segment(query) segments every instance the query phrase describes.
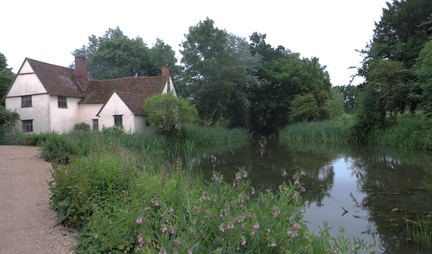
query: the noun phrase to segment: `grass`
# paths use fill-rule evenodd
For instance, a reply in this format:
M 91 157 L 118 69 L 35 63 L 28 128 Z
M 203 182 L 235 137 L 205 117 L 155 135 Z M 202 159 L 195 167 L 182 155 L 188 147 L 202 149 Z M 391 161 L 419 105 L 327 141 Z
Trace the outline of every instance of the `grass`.
M 428 248 L 432 248 L 432 221 L 431 217 L 420 217 L 415 220 L 415 221 L 407 219 L 406 218 L 405 223 L 402 227 L 407 237 L 407 240 L 426 247 Z
M 195 143 L 210 143 L 231 142 L 247 137 L 243 131 L 236 130 L 231 133 L 226 130 L 219 134 L 201 129 L 195 134 L 196 139 L 180 142 L 171 142 L 163 137 L 145 134 L 100 133 L 96 132 L 75 132 L 65 135 L 49 134 L 43 144 L 44 155 L 54 162 L 53 180 L 50 184 L 52 193 L 51 201 L 53 206 L 58 212 L 59 222 L 80 229 L 79 242 L 75 247 L 77 253 L 266 253 L 326 253 L 330 252 L 349 253 L 362 252 L 371 248 L 355 238 L 352 242 L 342 235 L 337 238 L 330 237 L 326 226 L 316 235 L 311 234 L 306 227 L 303 216 L 301 177 L 308 177 L 303 174 L 298 174 L 296 183 L 287 182 L 279 187 L 278 191 L 255 192 L 248 178 L 248 173 L 242 170 L 238 171 L 235 178 L 225 180 L 222 175 L 215 173 L 212 179 L 206 182 L 194 171 L 183 170 L 178 164 L 190 160 Z

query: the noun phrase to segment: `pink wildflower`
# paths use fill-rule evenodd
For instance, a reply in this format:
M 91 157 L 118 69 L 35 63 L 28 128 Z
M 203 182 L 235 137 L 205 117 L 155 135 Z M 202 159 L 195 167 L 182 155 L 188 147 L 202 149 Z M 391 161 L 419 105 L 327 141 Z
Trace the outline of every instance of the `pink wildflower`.
M 165 227 L 161 229 L 162 233 L 166 232 L 167 228 Z
M 143 220 L 142 222 L 142 218 L 138 218 L 136 221 L 136 223 L 141 224 L 142 224 Z
M 257 232 L 253 231 L 249 234 L 251 235 L 255 235 L 256 233 Z
M 299 181 L 295 181 L 294 184 L 295 185 L 299 185 L 301 183 Z
M 300 225 L 296 223 L 295 223 L 292 225 L 294 229 L 299 229 L 300 227 Z
M 256 229 L 260 228 L 259 227 L 259 224 L 255 224 L 253 227 Z
M 276 245 L 276 243 L 274 242 L 271 243 L 266 246 L 271 247 L 275 247 Z
M 277 188 L 281 191 L 283 190 L 283 186 L 281 185 Z

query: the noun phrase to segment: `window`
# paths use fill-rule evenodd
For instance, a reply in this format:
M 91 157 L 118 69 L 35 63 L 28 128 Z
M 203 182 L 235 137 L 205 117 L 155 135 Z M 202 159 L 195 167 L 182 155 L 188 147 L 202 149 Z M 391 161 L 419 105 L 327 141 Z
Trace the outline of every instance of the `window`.
M 123 127 L 122 119 L 122 115 L 114 115 L 114 125 L 116 126 Z
M 21 107 L 23 108 L 28 107 L 32 107 L 32 96 L 30 95 L 26 96 L 23 96 L 21 97 L 22 105 Z
M 23 132 L 33 132 L 33 120 L 22 120 L 22 128 Z
M 92 120 L 93 122 L 93 130 L 95 131 L 99 130 L 99 128 L 98 119 L 94 119 Z
M 58 107 L 61 108 L 67 108 L 67 97 L 63 96 L 58 96 Z

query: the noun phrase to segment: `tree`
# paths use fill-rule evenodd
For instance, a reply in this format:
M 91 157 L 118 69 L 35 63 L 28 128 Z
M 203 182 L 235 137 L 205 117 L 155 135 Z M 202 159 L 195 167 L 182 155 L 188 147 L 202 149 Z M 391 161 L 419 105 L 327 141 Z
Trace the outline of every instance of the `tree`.
M 3 105 L 3 107 L 5 102 L 3 98 L 5 96 L 7 91 L 13 80 L 15 75 L 12 71 L 12 68 L 8 68 L 7 60 L 4 54 L 0 53 L 0 106 Z
M 263 64 L 263 66 L 259 73 L 261 84 L 253 92 L 252 106 L 251 109 L 253 118 L 251 123 L 253 131 L 264 135 L 277 134 L 279 130 L 287 125 L 294 119 L 300 119 L 297 117 L 288 117 L 298 114 L 292 111 L 298 109 L 290 106 L 297 96 L 309 94 L 313 95 L 316 105 L 319 109 L 319 116 L 314 117 L 315 120 L 328 118 L 328 113 L 324 108 L 329 95 L 331 85 L 328 74 L 324 67 L 320 65 L 317 58 L 301 58 L 299 54 L 286 51 L 284 56 Z M 297 100 L 304 99 L 300 96 Z
M 351 114 L 355 112 L 357 108 L 358 102 L 359 91 L 358 86 L 351 85 L 348 85 L 344 86 L 338 86 L 338 88 L 341 93 L 343 97 L 344 109 L 347 114 Z
M 316 99 L 315 98 L 312 93 L 307 93 L 309 94 L 300 95 L 296 95 L 294 99 L 291 102 L 290 109 L 291 109 L 289 117 L 292 122 L 313 121 L 319 118 L 320 114 Z
M 341 116 L 345 113 L 344 102 L 344 98 L 341 92 L 340 91 L 339 87 L 332 87 L 331 89 L 330 96 L 326 103 L 325 108 L 329 114 L 329 118 L 331 119 L 335 119 L 340 116 Z
M 166 66 L 170 67 L 172 75 L 178 74 L 178 68 L 176 65 L 177 60 L 175 57 L 175 53 L 169 45 L 166 44 L 158 38 L 153 48 L 149 49 L 141 37 L 137 37 L 133 39 L 128 38 L 118 27 L 115 29 L 109 29 L 104 36 L 100 37 L 93 35 L 89 37 L 89 43 L 81 48 L 74 51 L 72 55 L 83 55 L 88 57 L 88 69 L 96 79 L 109 79 L 136 76 L 157 76 L 161 74 L 161 67 Z
M 236 85 L 244 81 L 241 67 L 234 51 L 228 44 L 228 33 L 215 27 L 214 22 L 208 18 L 189 28 L 189 33 L 185 35 L 185 39 L 181 45 L 184 48 L 181 50 L 183 67 L 184 67 L 183 80 L 185 80 L 183 91 L 187 92 L 187 98 L 191 100 L 196 107 L 200 117 L 203 121 L 205 126 L 213 126 L 221 119 L 226 112 L 231 100 Z
M 146 115 L 146 120 L 155 131 L 159 134 L 170 136 L 176 136 L 181 134 L 185 127 L 195 119 L 197 112 L 195 108 L 186 100 L 180 97 L 176 97 L 172 92 L 165 94 L 156 94 L 148 98 L 144 102 L 144 111 Z
M 432 115 L 432 100 L 430 99 L 432 96 L 432 40 L 430 40 L 423 48 L 420 52 L 413 69 L 413 72 L 419 80 L 420 85 L 419 85 L 422 91 L 421 95 L 419 99 L 422 103 L 421 104 L 422 109 L 430 116 Z
M 1 105 L 0 106 L 0 144 L 5 136 L 6 134 L 12 130 L 18 122 L 20 118 L 19 114 L 16 112 L 12 112 L 6 109 Z

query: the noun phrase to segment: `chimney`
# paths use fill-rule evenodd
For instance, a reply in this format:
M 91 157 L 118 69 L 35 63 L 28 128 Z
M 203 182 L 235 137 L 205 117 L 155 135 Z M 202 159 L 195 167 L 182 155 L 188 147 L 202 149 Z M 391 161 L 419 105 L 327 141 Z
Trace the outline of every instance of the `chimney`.
M 167 82 L 168 86 L 167 87 L 167 92 L 170 92 L 171 88 L 170 90 L 170 78 L 169 67 L 162 67 L 162 77 L 163 77 L 167 78 Z
M 76 78 L 88 77 L 87 76 L 87 72 L 86 65 L 87 65 L 86 61 L 86 57 L 84 56 L 76 56 L 75 59 L 75 74 Z
M 162 77 L 167 77 L 168 79 L 170 75 L 169 71 L 169 67 L 162 67 Z

